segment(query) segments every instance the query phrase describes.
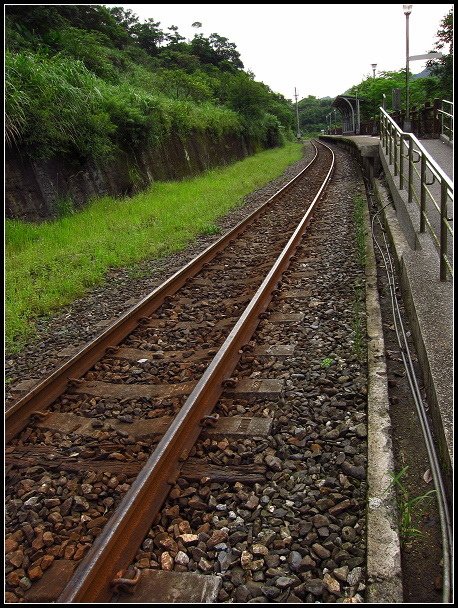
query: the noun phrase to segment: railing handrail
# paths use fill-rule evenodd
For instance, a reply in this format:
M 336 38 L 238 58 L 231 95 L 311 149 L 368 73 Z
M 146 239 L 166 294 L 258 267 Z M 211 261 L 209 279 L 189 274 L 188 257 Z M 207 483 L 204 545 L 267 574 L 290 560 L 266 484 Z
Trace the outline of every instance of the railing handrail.
M 454 104 L 454 102 L 452 101 L 447 100 L 443 99 L 442 100 L 441 99 L 442 103 L 446 103 L 451 105 L 452 107 Z
M 448 187 L 453 193 L 453 183 L 443 170 L 431 156 L 428 152 L 423 146 L 414 134 L 402 131 L 399 126 L 389 115 L 381 106 L 380 109 L 381 112 L 393 125 L 399 134 L 405 137 L 410 137 L 413 141 L 415 145 L 419 147 L 420 151 L 425 157 L 432 170 L 437 173 L 436 177 L 440 180 L 444 180 Z
M 422 145 L 414 134 L 404 132 L 384 109 L 380 107 L 380 122 L 381 144 L 387 157 L 388 164 L 393 166 L 394 177 L 399 176 L 399 190 L 403 190 L 405 178 L 404 165 L 404 159 L 408 157 L 408 182 L 406 203 L 411 204 L 414 198 L 420 210 L 420 221 L 419 232 L 423 233 L 428 229 L 434 242 L 438 246 L 439 260 L 439 273 L 441 282 L 447 280 L 447 272 L 453 277 L 453 270 L 449 253 L 448 232 L 453 237 L 453 231 L 449 222 L 454 218 L 447 218 L 448 200 L 453 205 L 453 182 Z M 427 210 L 430 205 L 439 213 L 439 230 L 436 225 L 437 219 L 431 223 Z M 440 196 L 435 192 L 431 192 L 428 188 L 438 179 L 440 190 Z M 414 173 L 418 176 L 420 183 L 419 188 L 413 182 Z M 432 174 L 432 181 L 427 180 L 426 169 Z M 420 172 L 413 165 L 421 161 Z M 404 145 L 408 150 L 407 157 L 403 152 Z M 418 155 L 418 159 L 414 160 L 413 156 L 414 152 Z M 426 202 L 429 195 L 430 203 Z
M 438 109 L 438 113 L 440 113 L 450 117 L 453 118 L 453 114 L 451 114 L 445 111 L 446 110 Z

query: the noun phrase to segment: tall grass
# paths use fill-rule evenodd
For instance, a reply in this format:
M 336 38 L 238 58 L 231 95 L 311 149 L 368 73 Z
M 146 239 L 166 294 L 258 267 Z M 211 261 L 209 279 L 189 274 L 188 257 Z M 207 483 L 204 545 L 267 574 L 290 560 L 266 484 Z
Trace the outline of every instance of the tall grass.
M 126 266 L 144 259 L 161 256 L 182 248 L 199 234 L 214 233 L 216 220 L 230 209 L 242 203 L 244 196 L 276 177 L 290 164 L 300 158 L 300 144 L 290 143 L 284 147 L 262 152 L 224 168 L 212 170 L 203 175 L 178 182 L 155 183 L 148 190 L 130 198 L 116 199 L 105 197 L 94 201 L 82 211 L 55 221 L 37 224 L 8 220 L 6 226 L 6 332 L 7 351 L 16 352 L 33 333 L 33 319 L 48 313 L 80 296 L 90 287 L 102 282 L 106 273 L 110 268 Z
M 187 100 L 173 99 L 155 90 L 149 92 L 124 80 L 119 83 L 113 83 L 98 77 L 85 66 L 83 62 L 60 54 L 52 56 L 26 51 L 14 53 L 8 51 L 5 56 L 6 92 L 6 135 L 9 144 L 20 143 L 32 157 L 50 157 L 59 153 L 76 153 L 84 158 L 107 159 L 121 148 L 129 149 L 143 143 L 155 144 L 173 131 L 181 133 L 209 130 L 217 134 L 228 132 L 239 133 L 242 127 L 241 119 L 234 111 L 208 102 L 197 104 Z

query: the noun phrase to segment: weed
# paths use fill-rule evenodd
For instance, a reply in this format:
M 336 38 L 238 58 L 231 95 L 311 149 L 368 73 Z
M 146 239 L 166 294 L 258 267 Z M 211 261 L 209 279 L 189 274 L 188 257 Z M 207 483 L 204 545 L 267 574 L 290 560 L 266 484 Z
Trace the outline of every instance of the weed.
M 398 501 L 398 505 L 400 516 L 400 530 L 401 542 L 405 543 L 416 538 L 421 537 L 422 533 L 416 526 L 415 520 L 421 511 L 421 507 L 426 500 L 431 500 L 432 496 L 436 492 L 435 488 L 422 495 L 410 498 L 408 491 L 402 481 L 409 466 L 405 466 L 402 470 L 397 473 L 394 472 L 390 473 L 391 481 L 390 486 L 395 487 L 397 491 Z
M 333 364 L 334 360 L 332 358 L 326 357 L 328 358 L 324 358 L 321 362 L 321 367 L 327 368 L 331 366 Z
M 67 197 L 60 198 L 55 201 L 53 205 L 55 213 L 58 218 L 64 218 L 73 215 L 75 212 L 74 202 L 70 196 L 65 196 Z
M 204 227 L 201 233 L 201 234 L 206 235 L 213 235 L 220 234 L 221 230 L 217 225 L 213 224 L 208 224 L 208 225 Z
M 129 165 L 128 168 L 128 174 L 129 180 L 134 190 L 138 190 L 141 186 L 143 181 L 142 176 L 137 166 L 133 165 Z

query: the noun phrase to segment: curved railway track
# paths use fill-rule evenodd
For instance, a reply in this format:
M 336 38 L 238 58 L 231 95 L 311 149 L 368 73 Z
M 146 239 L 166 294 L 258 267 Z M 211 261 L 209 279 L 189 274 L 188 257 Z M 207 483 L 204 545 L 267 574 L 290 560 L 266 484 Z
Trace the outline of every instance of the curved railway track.
M 232 386 L 230 377 L 245 346 L 249 341 L 305 231 L 315 205 L 333 173 L 334 153 L 326 146 L 319 144 L 320 152 L 306 168 L 259 209 L 139 303 L 70 360 L 6 411 L 8 500 L 9 532 L 25 523 L 26 557 L 38 580 L 45 568 L 43 547 L 48 547 L 46 555 L 82 562 L 58 599 L 62 602 L 105 601 L 111 597 L 113 580 L 127 568 L 204 426 L 216 422 L 210 414 L 223 389 Z M 38 497 L 32 487 L 35 478 L 43 480 Z M 53 534 L 39 522 L 45 519 L 53 522 Z M 59 477 L 61 492 L 57 497 L 52 481 Z M 246 385 L 233 387 L 240 392 L 254 390 Z M 81 472 L 85 472 L 85 483 L 79 483 Z M 24 480 L 20 473 L 25 470 L 30 478 Z M 80 542 L 63 542 L 62 538 Z

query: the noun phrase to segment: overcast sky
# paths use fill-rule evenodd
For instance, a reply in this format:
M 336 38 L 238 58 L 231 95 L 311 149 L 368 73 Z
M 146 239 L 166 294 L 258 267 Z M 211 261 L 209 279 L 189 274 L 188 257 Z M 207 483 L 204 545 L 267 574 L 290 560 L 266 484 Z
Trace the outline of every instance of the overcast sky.
M 256 79 L 265 83 L 274 91 L 294 100 L 295 86 L 300 99 L 309 95 L 320 97 L 339 95 L 372 73 L 371 63 L 377 63 L 377 71 L 399 70 L 405 66 L 406 21 L 402 4 L 318 4 L 121 4 L 113 5 L 132 10 L 143 21 L 150 17 L 160 22 L 163 29 L 176 24 L 180 34 L 189 39 L 199 32 L 207 36 L 214 32 L 235 43 L 245 69 L 253 71 Z M 453 4 L 414 4 L 409 20 L 410 55 L 422 54 L 432 50 L 441 21 Z M 425 61 L 411 62 L 411 71 L 418 74 L 425 66 Z M 202 22 L 202 29 L 192 28 L 192 22 Z

